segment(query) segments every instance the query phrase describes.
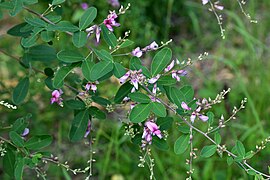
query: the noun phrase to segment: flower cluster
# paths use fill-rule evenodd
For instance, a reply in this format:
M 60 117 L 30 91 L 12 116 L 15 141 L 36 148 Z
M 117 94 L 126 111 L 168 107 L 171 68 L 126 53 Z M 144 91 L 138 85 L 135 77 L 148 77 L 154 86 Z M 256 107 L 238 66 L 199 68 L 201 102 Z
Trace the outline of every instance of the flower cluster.
M 96 85 L 100 83 L 97 81 L 95 82 L 89 82 L 85 85 L 85 89 L 86 91 L 90 91 L 90 90 L 94 92 L 95 93 L 97 89 L 97 86 Z
M 149 45 L 145 47 L 142 49 L 140 47 L 136 47 L 131 53 L 133 56 L 140 57 L 142 56 L 144 52 L 150 51 L 153 50 L 157 50 L 159 46 L 158 45 L 155 41 L 153 42 Z
M 196 110 L 191 113 L 190 120 L 193 124 L 195 122 L 193 121 L 197 118 L 195 117 L 199 117 L 199 119 L 200 119 L 204 122 L 205 122 L 209 119 L 208 116 L 206 116 L 200 113 L 201 109 L 200 105 Z M 182 102 L 181 105 L 181 107 L 185 110 L 193 110 L 184 102 Z
M 144 130 L 143 133 L 142 138 L 147 142 L 145 143 L 143 142 L 142 146 L 144 147 L 146 144 L 147 143 L 149 144 L 153 143 L 151 142 L 152 140 L 152 136 L 154 135 L 160 138 L 161 140 L 162 136 L 161 131 L 160 131 L 158 126 L 157 125 L 157 124 L 152 121 L 149 121 L 145 122 Z
M 140 70 L 136 71 L 138 70 L 130 70 L 123 76 L 119 79 L 121 84 L 122 84 L 128 80 L 129 77 L 130 79 L 130 81 L 132 85 L 133 85 L 136 90 L 138 90 L 138 86 L 140 82 L 141 83 L 144 82 L 145 78 L 145 76 L 140 72 L 142 72 L 141 68 Z
M 120 6 L 120 4 L 118 0 L 108 0 L 108 2 L 111 6 L 116 8 Z
M 94 32 L 96 36 L 96 42 L 99 43 L 100 37 L 101 28 L 97 25 L 94 25 L 86 29 L 87 34 L 88 32 L 87 37 L 88 37 L 92 35 Z
M 64 92 L 60 89 L 61 90 L 54 90 L 52 93 L 51 104 L 56 103 L 61 106 L 64 104 L 62 102 L 63 98 L 62 100 L 61 96 L 63 93 Z
M 84 137 L 85 138 L 90 134 L 91 128 L 91 121 L 89 119 L 86 131 Z
M 110 13 L 107 17 L 103 22 L 106 27 L 112 32 L 113 30 L 113 26 L 115 27 L 119 27 L 120 25 L 120 23 L 118 23 L 114 20 L 118 17 L 117 15 L 114 11 L 110 11 Z
M 223 10 L 225 8 L 221 5 L 219 5 L 219 1 L 215 1 L 217 2 L 214 2 L 214 7 L 219 10 Z M 202 0 L 202 4 L 205 5 L 208 3 L 209 3 L 210 0 Z
M 177 80 L 178 81 L 180 81 L 180 77 L 182 76 L 186 76 L 187 75 L 187 71 L 185 70 L 171 70 L 173 69 L 175 65 L 175 61 L 176 61 L 176 64 L 180 64 L 180 62 L 178 60 L 173 60 L 164 70 L 165 73 L 169 72 L 170 71 L 171 71 L 172 77 L 173 78 Z

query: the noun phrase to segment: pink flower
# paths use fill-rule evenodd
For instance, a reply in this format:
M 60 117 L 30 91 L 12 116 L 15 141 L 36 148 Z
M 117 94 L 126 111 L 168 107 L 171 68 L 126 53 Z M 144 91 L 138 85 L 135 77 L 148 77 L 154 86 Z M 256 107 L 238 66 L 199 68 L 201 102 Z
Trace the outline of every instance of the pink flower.
M 85 138 L 90 134 L 91 128 L 91 121 L 89 119 L 88 124 L 84 137 Z
M 170 71 L 174 66 L 175 64 L 175 60 L 173 60 L 164 70 L 165 73 Z
M 122 84 L 128 80 L 130 78 L 131 85 L 132 84 L 135 88 L 137 91 L 138 87 L 138 86 L 140 82 L 144 81 L 145 78 L 143 74 L 141 74 L 142 70 L 140 69 L 141 70 L 136 71 L 138 70 L 130 70 L 123 76 L 119 79 L 120 83 Z M 133 89 L 132 91 L 134 91 Z
M 156 81 L 160 78 L 160 74 L 159 74 L 154 77 L 148 80 L 149 83 L 152 84 L 156 83 Z
M 120 5 L 119 1 L 117 0 L 108 0 L 108 3 L 112 5 L 111 6 L 115 7 L 119 7 Z
M 59 104 L 61 107 L 62 103 L 63 98 L 62 100 L 61 96 L 63 93 L 64 92 L 60 89 L 61 90 L 54 90 L 52 93 L 51 104 L 55 103 L 55 102 Z
M 121 25 L 114 20 L 118 17 L 117 14 L 113 11 L 112 11 L 103 22 L 108 29 L 112 32 L 113 30 L 113 26 L 118 27 Z
M 215 4 L 214 7 L 219 10 L 223 10 L 225 8 L 223 6 Z
M 208 0 L 202 0 L 202 4 L 204 5 L 208 3 L 210 1 Z
M 143 53 L 140 49 L 140 47 L 138 47 L 134 49 L 131 53 L 133 56 L 140 57 L 144 54 Z
M 185 76 L 187 73 L 187 71 L 183 70 L 173 70 L 172 73 L 172 78 L 177 79 L 175 80 L 180 81 L 180 76 Z
M 160 132 L 159 128 L 156 123 L 155 123 L 151 121 L 147 121 L 145 124 L 144 131 L 142 137 L 143 138 L 150 144 L 151 144 L 152 136 L 155 135 L 161 139 L 162 137 L 161 130 Z
M 23 137 L 24 137 L 29 134 L 29 128 L 25 128 L 22 134 L 20 135 Z
M 184 110 L 191 110 L 191 108 L 184 102 L 183 103 L 182 101 L 181 106 Z
M 97 86 L 96 85 L 100 83 L 97 81 L 95 82 L 90 83 L 92 82 L 88 82 L 85 86 L 86 91 L 89 91 L 90 90 L 94 92 L 95 93 L 97 89 Z
M 150 45 L 147 46 L 142 49 L 144 52 L 158 49 L 159 46 L 158 45 L 154 40 Z
M 194 121 L 198 115 L 199 119 L 200 119 L 204 122 L 205 122 L 209 119 L 208 116 L 203 115 L 199 113 L 201 109 L 201 107 L 199 107 L 193 112 L 192 113 L 190 119 L 193 124 L 194 122 Z
M 86 29 L 87 34 L 88 32 L 87 37 L 88 37 L 92 35 L 94 32 L 96 36 L 96 41 L 98 44 L 100 40 L 100 36 L 101 28 L 99 26 L 95 25 L 92 26 Z
M 88 4 L 86 3 L 81 3 L 81 6 L 83 10 L 89 9 L 88 8 Z

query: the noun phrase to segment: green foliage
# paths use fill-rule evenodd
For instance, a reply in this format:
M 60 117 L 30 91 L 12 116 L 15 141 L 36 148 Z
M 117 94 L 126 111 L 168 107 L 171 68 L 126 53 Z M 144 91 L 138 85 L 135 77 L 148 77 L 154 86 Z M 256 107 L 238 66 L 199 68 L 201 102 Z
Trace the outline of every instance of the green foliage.
M 217 148 L 217 146 L 215 145 L 211 145 L 207 146 L 204 146 L 201 151 L 200 156 L 206 158 L 211 157 L 216 152 Z
M 20 81 L 14 89 L 12 97 L 13 103 L 18 105 L 22 103 L 26 97 L 29 89 L 29 79 L 30 78 L 26 77 L 21 80 Z
M 130 113 L 130 117 L 129 117 L 131 122 L 135 123 L 139 123 L 145 120 L 149 115 L 151 111 L 152 107 L 152 103 L 148 103 L 150 104 L 139 104 L 134 107 L 131 111 Z
M 152 61 L 151 68 L 151 72 L 152 76 L 156 76 L 158 74 L 168 66 L 168 65 L 171 61 L 172 56 L 172 52 L 171 49 L 170 49 L 166 47 L 167 48 L 164 48 L 157 53 L 154 57 Z
M 135 93 L 131 93 L 128 95 L 132 101 L 138 102 L 141 103 L 149 103 L 151 102 L 150 98 L 146 95 L 140 92 L 133 92 Z
M 164 105 L 158 102 L 152 102 L 152 106 L 153 110 L 152 108 L 153 113 L 159 117 L 166 117 L 167 115 L 166 109 Z
M 81 111 L 73 118 L 71 128 L 69 134 L 69 139 L 74 142 L 74 141 L 78 141 L 82 139 L 83 138 L 86 131 L 89 118 L 89 115 L 88 110 L 83 110 L 85 111 Z
M 189 145 L 189 134 L 184 134 L 182 135 L 175 141 L 174 146 L 174 150 L 175 154 L 179 154 L 177 155 L 184 153 L 187 149 Z
M 76 46 L 78 48 L 80 48 L 84 46 L 87 42 L 87 35 L 86 33 L 82 31 L 77 31 L 79 32 L 76 32 L 73 34 L 72 41 L 75 47 Z
M 72 50 L 63 50 L 57 53 L 57 58 L 61 61 L 68 63 L 71 63 L 83 61 L 85 59 L 78 51 Z
M 123 84 L 118 90 L 115 96 L 114 101 L 116 103 L 121 103 L 122 100 L 129 94 L 133 87 L 129 82 L 127 82 Z
M 97 9 L 95 7 L 91 7 L 87 9 L 82 16 L 79 22 L 79 29 L 82 30 L 86 28 L 93 22 L 97 15 Z
M 32 137 L 26 142 L 25 143 L 24 147 L 30 150 L 39 150 L 48 146 L 52 143 L 52 137 L 49 135 L 37 135 Z
M 108 45 L 109 46 L 113 48 L 117 45 L 117 39 L 113 33 L 109 31 L 105 25 L 103 23 L 101 26 L 102 33 L 105 41 Z
M 90 76 L 91 76 L 92 81 L 98 80 L 99 79 L 103 77 L 112 71 L 114 67 L 113 63 L 109 61 L 102 61 L 100 62 L 99 62 L 92 67 Z

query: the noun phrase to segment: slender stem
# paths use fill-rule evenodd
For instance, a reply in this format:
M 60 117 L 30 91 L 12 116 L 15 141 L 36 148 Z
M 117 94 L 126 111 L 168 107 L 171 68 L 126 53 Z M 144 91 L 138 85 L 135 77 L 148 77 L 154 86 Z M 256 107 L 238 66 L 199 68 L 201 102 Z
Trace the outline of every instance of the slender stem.
M 44 20 L 46 22 L 53 25 L 57 25 L 54 23 L 44 16 L 43 15 L 36 12 L 31 9 L 27 8 L 29 7 L 24 7 L 24 9 L 33 14 Z M 66 33 L 72 36 L 74 34 L 71 32 L 67 31 L 64 33 Z
M 219 147 L 220 145 L 215 142 L 208 134 L 202 131 L 194 126 L 189 122 L 182 116 L 178 114 L 174 108 L 170 106 L 162 100 L 161 99 L 156 97 L 156 99 L 170 110 L 176 114 L 185 123 L 191 128 L 193 129 L 205 137 L 215 145 Z M 244 161 L 239 164 L 247 166 L 248 168 L 254 171 L 258 174 L 262 175 L 268 178 L 270 178 L 270 175 L 265 174 L 255 169 L 246 162 L 246 160 L 242 160 Z M 155 97 L 155 95 L 145 86 L 147 85 L 141 84 L 144 88 L 151 96 Z M 234 158 L 235 158 L 238 156 L 226 149 L 225 152 L 230 156 Z

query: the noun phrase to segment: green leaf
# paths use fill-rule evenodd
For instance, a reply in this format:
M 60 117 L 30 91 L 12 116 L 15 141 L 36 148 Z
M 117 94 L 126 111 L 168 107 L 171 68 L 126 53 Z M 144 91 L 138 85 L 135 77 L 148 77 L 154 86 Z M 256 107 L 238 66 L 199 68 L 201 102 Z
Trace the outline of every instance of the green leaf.
M 217 131 L 214 136 L 214 139 L 217 144 L 220 144 L 221 142 L 221 137 L 219 133 Z
M 129 66 L 131 70 L 139 70 L 142 66 L 142 65 L 141 61 L 138 57 L 134 56 L 130 59 L 130 63 Z
M 169 147 L 167 143 L 164 139 L 159 139 L 158 137 L 154 136 L 152 140 L 153 145 L 157 147 L 159 149 L 163 151 L 165 151 L 169 150 Z
M 109 100 L 99 96 L 93 96 L 91 97 L 93 101 L 105 107 L 108 105 L 112 104 L 111 103 Z
M 28 24 L 24 22 L 24 23 L 19 24 L 14 26 L 10 29 L 7 31 L 7 34 L 14 36 L 24 37 L 28 37 L 32 32 L 32 30 L 26 31 L 27 32 L 22 32 L 21 29 L 27 25 L 28 25 Z
M 166 117 L 167 114 L 165 106 L 163 104 L 156 102 L 152 102 L 152 105 L 153 109 L 152 110 L 154 114 L 160 117 Z
M 253 157 L 255 153 L 252 151 L 250 151 L 245 154 L 245 159 L 249 159 Z
M 244 157 L 245 155 L 245 148 L 241 141 L 236 141 L 236 149 L 239 156 Z
M 184 96 L 186 101 L 188 102 L 192 100 L 194 96 L 194 91 L 192 87 L 190 86 L 183 86 L 180 90 L 183 94 Z
M 133 87 L 133 85 L 132 85 L 128 82 L 127 82 L 121 86 L 117 92 L 115 96 L 114 101 L 116 103 L 121 103 L 121 102 L 131 91 Z
M 102 111 L 96 107 L 94 106 L 90 106 L 92 107 L 88 108 L 89 113 L 93 118 L 102 119 L 106 119 L 106 114 Z
M 91 70 L 91 75 L 90 73 L 92 80 L 92 81 L 99 80 L 97 79 L 101 78 L 107 74 L 112 71 L 114 66 L 112 62 L 106 61 L 103 61 L 99 62 L 93 66 Z
M 20 134 L 22 134 L 25 128 L 28 126 L 27 117 L 24 118 L 23 116 L 22 118 L 18 118 L 13 124 L 11 130 L 12 131 L 14 131 Z M 30 113 L 29 115 L 31 115 Z
M 163 76 L 157 81 L 158 85 L 170 86 L 176 84 L 177 80 L 176 82 L 176 79 L 173 78 L 169 75 L 165 76 Z
M 151 68 L 151 73 L 153 77 L 155 76 L 165 69 L 171 61 L 172 55 L 172 51 L 168 48 L 166 47 L 164 48 L 157 53 L 154 57 L 152 61 Z
M 65 105 L 69 108 L 71 109 L 82 110 L 86 108 L 85 105 L 85 103 L 79 100 L 76 100 L 73 99 L 65 101 Z
M 189 134 L 190 132 L 190 127 L 188 125 L 182 124 L 178 126 L 178 130 L 183 133 L 185 134 Z
M 234 161 L 232 157 L 230 156 L 228 157 L 227 158 L 227 164 L 230 166 Z
M 152 108 L 152 104 L 150 103 L 148 104 L 139 104 L 137 105 L 131 110 L 130 115 L 129 117 L 131 122 L 135 123 L 139 123 L 143 121 L 148 117 L 150 113 Z
M 23 0 L 23 4 L 26 5 L 32 5 L 38 3 L 38 0 Z
M 74 141 L 78 141 L 82 139 L 84 136 L 87 128 L 89 117 L 89 115 L 88 110 L 83 110 L 85 111 L 80 111 L 74 118 L 72 122 L 71 128 L 69 134 L 69 139 L 74 142 Z
M 210 145 L 208 146 L 204 146 L 202 150 L 201 151 L 200 156 L 201 154 L 201 157 L 207 158 L 213 156 L 217 149 L 217 146 L 215 145 Z
M 10 177 L 14 177 L 15 161 L 15 156 L 12 150 L 8 148 L 6 148 L 6 152 L 7 151 L 4 156 L 3 159 L 3 168 L 4 172 L 6 172 Z
M 248 174 L 253 176 L 257 174 L 254 170 L 248 169 L 247 172 Z
M 10 1 L 1 2 L 0 0 L 1 4 L 0 2 L 0 8 L 7 9 L 8 10 L 12 10 L 14 6 L 14 3 Z
M 84 46 L 87 42 L 87 34 L 83 31 L 79 31 L 77 32 L 76 32 L 73 34 L 72 41 L 74 45 L 78 48 L 80 48 Z
M 11 11 L 10 12 L 11 17 L 12 16 L 16 16 L 23 8 L 23 1 L 21 0 L 13 0 L 13 7 Z
M 50 68 L 45 68 L 44 71 L 45 75 L 49 77 L 53 77 L 54 75 L 54 71 Z
M 66 21 L 60 21 L 58 24 L 54 25 L 50 24 L 47 26 L 47 30 L 50 31 L 54 31 L 56 30 L 64 32 L 75 32 L 79 30 L 79 28 L 71 23 L 72 22 Z
M 179 107 L 181 107 L 181 103 L 186 101 L 185 98 L 184 94 L 178 89 L 174 87 L 166 87 L 165 90 L 166 90 L 166 94 L 170 101 L 174 103 Z
M 95 7 L 92 7 L 88 8 L 88 9 L 84 11 L 84 13 L 80 19 L 79 23 L 79 27 L 81 31 L 82 30 L 86 28 L 93 22 L 97 15 L 97 9 Z
M 102 33 L 105 41 L 108 45 L 109 46 L 113 48 L 117 45 L 117 39 L 113 33 L 112 31 L 111 33 L 103 23 L 101 26 Z
M 56 53 L 55 49 L 49 46 L 45 45 L 36 45 L 38 46 L 31 47 L 29 50 L 28 54 L 30 57 L 32 62 L 33 61 L 40 61 L 45 62 L 45 63 L 56 59 L 57 57 L 56 58 Z
M 158 118 L 157 119 L 157 124 L 159 125 L 159 129 L 162 131 L 163 130 L 169 130 L 167 129 L 171 128 L 173 122 L 173 118 L 171 117 L 160 117 Z
M 20 81 L 14 89 L 12 97 L 12 100 L 14 104 L 18 105 L 22 103 L 27 95 L 29 87 L 29 79 L 30 78 L 26 77 Z
M 59 22 L 62 18 L 60 15 L 56 15 L 48 14 L 49 15 L 44 16 L 52 22 L 55 23 L 55 24 Z
M 52 143 L 52 137 L 49 135 L 37 135 L 32 137 L 25 143 L 25 147 L 31 150 L 38 150 L 48 146 Z
M 41 35 L 41 39 L 45 42 L 49 42 L 53 40 L 54 36 L 55 33 L 51 31 L 42 31 L 40 35 Z
M 24 141 L 20 135 L 14 131 L 10 131 L 12 132 L 9 132 L 9 136 L 11 140 L 15 145 L 19 147 L 23 147 L 24 145 Z
M 32 32 L 30 37 L 23 37 L 21 40 L 21 45 L 26 48 L 27 48 L 31 47 L 35 45 L 38 37 L 37 35 L 43 30 L 43 28 L 35 27 L 33 30 L 33 34 Z
M 141 103 L 147 103 L 151 102 L 151 99 L 146 95 L 140 92 L 133 92 L 135 93 L 131 93 L 128 95 L 131 99 L 133 101 Z
M 62 87 L 64 83 L 64 80 L 74 67 L 75 66 L 64 66 L 62 67 L 57 71 L 53 80 L 53 87 L 56 89 L 58 89 Z
M 83 61 L 82 65 L 81 65 L 83 76 L 84 74 L 84 78 L 88 81 L 91 81 L 91 70 L 94 65 L 94 62 L 92 60 L 93 56 L 91 56 L 91 60 L 90 61 L 88 60 Z
M 125 48 L 133 44 L 134 44 L 134 42 L 128 39 L 125 39 L 123 43 L 118 47 L 121 48 Z
M 208 122 L 210 125 L 213 124 L 214 120 L 214 113 L 213 113 L 210 111 L 205 114 L 208 116 Z
M 57 58 L 61 61 L 68 63 L 71 63 L 83 61 L 85 59 L 78 51 L 72 50 L 63 50 L 57 53 Z
M 113 58 L 111 54 L 107 51 L 102 49 L 102 50 L 93 49 L 94 53 L 102 60 L 107 61 L 113 61 Z
M 47 23 L 41 19 L 39 18 L 34 17 L 36 18 L 27 18 L 26 16 L 25 20 L 27 23 L 33 26 L 38 27 L 46 27 Z
M 184 153 L 188 147 L 189 145 L 189 135 L 183 134 L 185 135 L 181 135 L 175 142 L 174 146 L 174 150 L 175 154 L 179 154 L 177 155 Z
M 17 158 L 15 167 L 14 174 L 16 180 L 22 180 L 24 165 L 24 158 Z
M 120 78 L 125 75 L 126 71 L 125 67 L 121 64 L 117 62 L 115 62 L 114 65 L 114 75 L 118 78 Z
M 53 0 L 52 3 L 52 5 L 58 5 L 63 3 L 64 2 L 66 1 L 64 0 Z

